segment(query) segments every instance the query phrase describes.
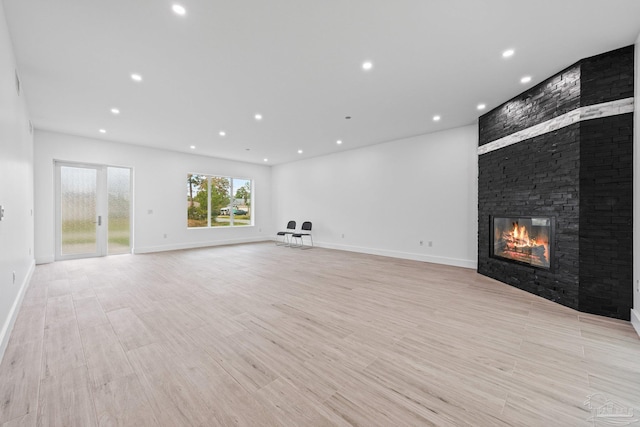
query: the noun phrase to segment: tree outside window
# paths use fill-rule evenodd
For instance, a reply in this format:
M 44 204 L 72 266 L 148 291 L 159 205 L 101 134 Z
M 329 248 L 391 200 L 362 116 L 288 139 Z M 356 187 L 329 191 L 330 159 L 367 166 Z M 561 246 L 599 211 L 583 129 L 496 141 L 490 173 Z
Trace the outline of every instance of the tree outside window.
M 227 177 L 195 174 L 187 174 L 187 227 L 192 228 L 240 226 L 252 225 L 251 207 L 252 203 L 252 180 Z

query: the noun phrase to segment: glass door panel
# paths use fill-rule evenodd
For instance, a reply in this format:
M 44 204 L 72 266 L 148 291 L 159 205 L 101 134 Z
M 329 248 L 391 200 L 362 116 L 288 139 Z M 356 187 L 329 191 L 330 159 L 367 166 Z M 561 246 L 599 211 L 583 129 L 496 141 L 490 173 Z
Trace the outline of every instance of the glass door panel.
M 89 167 L 82 167 L 60 166 L 60 193 L 60 228 L 59 255 L 63 257 L 68 256 L 97 256 L 99 251 L 97 234 L 98 224 L 97 206 L 98 202 L 97 188 L 98 184 L 98 169 Z
M 107 167 L 107 174 L 108 213 L 107 242 L 107 251 L 108 255 L 131 253 L 130 229 L 131 227 L 130 217 L 131 209 L 131 171 L 129 168 Z
M 131 169 L 98 165 L 91 165 L 56 163 L 57 178 L 56 187 L 56 260 L 70 259 L 130 253 L 132 248 L 131 233 L 131 208 L 132 204 Z

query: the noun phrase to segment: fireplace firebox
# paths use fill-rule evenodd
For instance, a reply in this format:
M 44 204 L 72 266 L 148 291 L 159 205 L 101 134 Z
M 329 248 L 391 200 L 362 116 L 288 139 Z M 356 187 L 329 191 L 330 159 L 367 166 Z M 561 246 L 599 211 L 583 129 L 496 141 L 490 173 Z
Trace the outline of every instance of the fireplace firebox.
M 544 269 L 552 270 L 552 257 L 555 222 L 553 217 L 534 217 L 512 216 L 507 217 L 493 216 L 491 222 L 490 257 Z

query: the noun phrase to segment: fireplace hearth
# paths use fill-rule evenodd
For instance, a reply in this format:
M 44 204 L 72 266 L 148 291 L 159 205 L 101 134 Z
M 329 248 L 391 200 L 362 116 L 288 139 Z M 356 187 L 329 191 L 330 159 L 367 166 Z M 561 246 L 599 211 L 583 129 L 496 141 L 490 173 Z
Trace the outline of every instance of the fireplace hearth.
M 491 221 L 492 238 L 491 239 L 490 256 L 503 260 L 545 269 L 551 269 L 553 259 L 551 255 L 554 229 L 554 217 L 524 217 L 520 216 L 506 217 L 492 216 Z

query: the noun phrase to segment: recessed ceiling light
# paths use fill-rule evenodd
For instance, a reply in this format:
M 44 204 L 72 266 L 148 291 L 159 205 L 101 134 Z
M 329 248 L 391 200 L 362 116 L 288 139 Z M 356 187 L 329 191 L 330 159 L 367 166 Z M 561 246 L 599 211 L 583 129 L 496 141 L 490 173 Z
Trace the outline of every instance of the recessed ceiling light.
M 507 49 L 509 50 L 505 50 L 502 54 L 503 58 L 508 58 L 514 55 L 515 51 L 512 49 Z
M 104 129 L 99 129 L 99 132 L 104 134 L 105 132 L 106 134 L 106 130 Z
M 264 158 L 263 160 L 264 162 L 268 162 L 268 158 Z
M 223 137 L 226 136 L 226 132 L 225 131 L 221 131 L 220 130 L 219 135 Z
M 196 148 L 196 146 L 195 145 L 191 145 L 190 148 L 191 150 L 192 148 L 192 150 Z
M 141 82 L 142 80 L 142 76 L 139 74 L 134 73 L 132 74 L 131 75 L 131 79 L 137 82 Z
M 521 78 L 520 82 L 524 84 L 530 82 L 532 78 L 529 76 L 525 76 Z
M 372 69 L 373 67 L 373 66 L 372 62 L 368 61 L 367 61 L 362 64 L 362 68 L 363 70 L 368 71 Z
M 112 113 L 116 115 L 120 113 L 120 110 L 116 108 L 112 108 L 111 111 Z
M 434 116 L 433 117 L 433 121 L 440 121 L 441 117 L 442 116 L 436 115 Z
M 342 144 L 342 140 L 337 140 L 336 143 L 337 145 L 341 145 Z
M 486 105 L 484 104 L 478 104 L 477 107 L 478 110 L 484 110 L 486 107 Z
M 298 152 L 298 154 L 302 154 L 303 152 L 303 150 L 299 149 Z
M 183 16 L 186 14 L 186 10 L 182 5 L 178 4 L 174 4 L 172 7 L 173 12 L 178 15 Z
M 255 114 L 254 118 L 259 121 L 259 120 L 263 120 L 261 119 L 263 118 L 261 114 Z

